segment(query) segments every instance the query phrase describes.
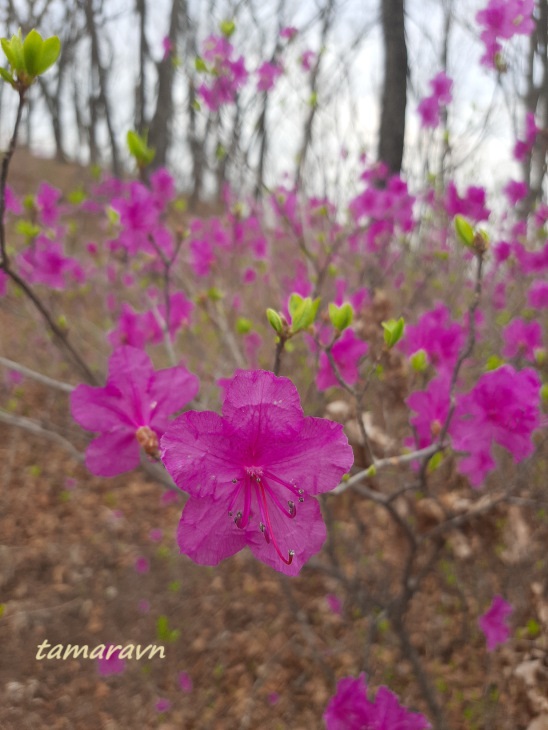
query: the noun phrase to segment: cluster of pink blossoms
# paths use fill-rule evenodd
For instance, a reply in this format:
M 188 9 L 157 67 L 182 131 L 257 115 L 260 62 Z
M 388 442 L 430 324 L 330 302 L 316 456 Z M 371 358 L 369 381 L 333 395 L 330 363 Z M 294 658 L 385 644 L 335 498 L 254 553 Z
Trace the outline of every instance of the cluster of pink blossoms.
M 508 364 L 493 371 L 484 373 L 470 392 L 457 396 L 457 405 L 448 431 L 454 449 L 464 454 L 459 463 L 459 471 L 468 477 L 473 488 L 479 488 L 489 472 L 497 467 L 492 453 L 495 442 L 509 451 L 517 464 L 534 452 L 533 433 L 541 425 L 539 392 L 541 383 L 537 372 L 530 367 L 518 372 Z M 418 446 L 422 448 L 434 442 L 449 413 L 449 376 L 445 374 L 430 381 L 426 390 L 413 393 L 407 400 L 407 404 L 417 414 L 410 419 L 417 436 Z
M 208 71 L 211 75 L 211 82 L 201 84 L 198 88 L 198 92 L 209 110 L 216 111 L 222 106 L 233 102 L 240 87 L 246 82 L 248 75 L 243 57 L 233 58 L 234 49 L 226 37 L 222 36 L 211 35 L 204 41 L 202 55 L 204 60 L 208 66 Z
M 485 47 L 481 62 L 485 66 L 496 69 L 500 67 L 500 53 L 502 49 L 501 40 L 508 40 L 517 35 L 530 35 L 533 31 L 535 26 L 533 18 L 534 6 L 534 0 L 490 0 L 486 7 L 479 11 L 476 16 L 476 20 L 482 28 L 481 37 Z
M 437 74 L 429 83 L 432 90 L 431 94 L 420 101 L 418 108 L 418 112 L 421 119 L 421 126 L 424 128 L 437 128 L 441 120 L 441 112 L 452 100 L 452 90 L 453 81 L 442 71 Z
M 193 302 L 188 300 L 182 292 L 174 292 L 169 299 L 170 304 L 168 316 L 165 303 L 161 301 L 155 302 L 150 309 L 142 313 L 136 312 L 132 306 L 126 302 L 122 303 L 121 312 L 117 321 L 116 327 L 107 334 L 107 338 L 113 347 L 125 345 L 141 348 L 150 343 L 155 344 L 163 341 L 166 329 L 172 341 L 183 326 L 189 324 L 194 306 Z M 152 287 L 149 291 L 149 298 L 153 301 L 158 298 Z
M 187 412 L 176 419 L 161 439 L 162 461 L 178 487 L 190 495 L 183 512 L 178 531 L 178 543 L 181 551 L 200 564 L 213 566 L 248 546 L 257 559 L 287 575 L 297 575 L 306 561 L 322 547 L 327 535 L 318 502 L 313 496 L 334 489 L 353 464 L 353 454 L 341 425 L 324 419 L 304 416 L 296 388 L 290 380 L 262 370 L 236 372 L 233 378 L 225 382 L 222 415 L 212 412 Z
M 370 701 L 367 696 L 367 687 L 365 674 L 361 673 L 357 679 L 350 677 L 341 679 L 337 685 L 337 691 L 328 704 L 323 718 L 327 730 L 427 730 L 432 727 L 426 717 L 421 714 L 412 712 L 400 704 L 398 697 L 387 688 L 383 686 L 378 689 L 374 701 Z

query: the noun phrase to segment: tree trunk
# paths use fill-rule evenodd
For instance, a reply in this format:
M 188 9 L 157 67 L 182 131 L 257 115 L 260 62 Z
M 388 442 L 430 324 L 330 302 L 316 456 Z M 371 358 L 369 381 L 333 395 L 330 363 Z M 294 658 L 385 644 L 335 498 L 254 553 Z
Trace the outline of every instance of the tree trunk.
M 172 57 L 168 57 L 157 64 L 158 74 L 158 92 L 155 111 L 151 121 L 148 142 L 155 150 L 155 157 L 151 167 L 156 168 L 165 166 L 167 162 L 167 156 L 171 141 L 171 129 L 174 109 L 173 96 L 174 67 Z M 169 38 L 174 46 L 177 39 L 179 28 L 179 16 L 183 3 L 179 0 L 172 0 L 169 31 Z
M 391 173 L 397 174 L 401 171 L 404 147 L 408 65 L 407 48 L 405 35 L 404 0 L 382 0 L 382 23 L 385 51 L 385 68 L 379 141 L 378 158 L 387 165 Z

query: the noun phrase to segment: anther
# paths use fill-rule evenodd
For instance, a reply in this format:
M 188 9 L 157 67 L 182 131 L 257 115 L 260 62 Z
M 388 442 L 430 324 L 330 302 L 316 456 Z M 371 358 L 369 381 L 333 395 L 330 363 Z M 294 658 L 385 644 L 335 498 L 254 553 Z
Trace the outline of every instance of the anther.
M 289 499 L 288 504 L 290 516 L 294 516 L 296 510 L 295 505 L 295 503 Z
M 299 502 L 302 503 L 304 502 L 304 497 L 299 497 Z

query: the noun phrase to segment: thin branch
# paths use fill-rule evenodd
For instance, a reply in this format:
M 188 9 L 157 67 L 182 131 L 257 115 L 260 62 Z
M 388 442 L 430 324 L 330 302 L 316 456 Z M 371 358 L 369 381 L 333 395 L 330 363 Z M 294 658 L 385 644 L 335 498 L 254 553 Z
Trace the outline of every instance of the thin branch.
M 0 364 L 5 366 L 5 367 L 20 373 L 29 378 L 55 389 L 68 393 L 72 392 L 76 387 L 37 372 L 21 364 L 4 357 L 0 356 Z
M 71 454 L 74 458 L 80 462 L 84 461 L 84 455 L 76 449 L 72 443 L 56 432 L 50 430 L 43 427 L 39 423 L 28 418 L 12 414 L 0 409 L 0 422 L 6 423 L 7 425 L 14 426 L 43 437 L 61 446 Z

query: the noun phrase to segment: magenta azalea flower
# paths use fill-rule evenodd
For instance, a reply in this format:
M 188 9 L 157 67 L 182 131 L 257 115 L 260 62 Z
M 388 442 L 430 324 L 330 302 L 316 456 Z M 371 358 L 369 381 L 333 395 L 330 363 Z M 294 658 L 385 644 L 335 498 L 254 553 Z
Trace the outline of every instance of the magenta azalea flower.
M 356 337 L 353 330 L 348 328 L 333 346 L 331 352 L 336 366 L 343 380 L 349 385 L 355 384 L 359 377 L 359 360 L 368 352 L 368 344 Z M 326 353 L 321 352 L 319 362 L 319 368 L 316 379 L 316 386 L 320 392 L 339 384 Z
M 510 635 L 510 628 L 505 621 L 513 611 L 512 606 L 499 595 L 494 595 L 490 608 L 478 620 L 479 627 L 486 637 L 488 651 L 493 651 L 498 645 L 506 642 Z
M 531 455 L 535 449 L 531 434 L 540 426 L 539 390 L 541 383 L 538 373 L 530 367 L 518 372 L 508 364 L 481 376 L 471 392 L 459 399 L 450 430 L 454 448 L 470 454 L 459 462 L 459 470 L 468 476 L 473 487 L 479 487 L 485 478 L 486 474 L 496 466 L 491 453 L 493 441 L 507 449 L 513 456 L 516 463 Z
M 101 658 L 97 658 L 97 670 L 99 675 L 103 677 L 124 673 L 126 664 L 125 660 L 120 658 L 119 656 L 121 649 L 110 644 L 105 645 L 105 655 Z
M 413 392 L 406 400 L 407 406 L 418 414 L 410 419 L 410 424 L 414 427 L 418 448 L 423 448 L 431 444 L 439 435 L 449 412 L 450 401 L 449 392 L 449 376 L 445 374 L 432 379 L 429 383 L 426 390 Z
M 258 91 L 268 91 L 272 89 L 278 78 L 282 75 L 283 71 L 282 67 L 280 65 L 271 63 L 265 61 L 257 70 L 258 79 L 257 86 Z
M 199 390 L 199 379 L 181 366 L 155 372 L 148 356 L 144 351 L 127 346 L 122 346 L 115 350 L 109 360 L 109 371 L 106 387 L 94 387 L 81 384 L 71 394 L 71 413 L 75 421 L 84 428 L 102 434 L 88 445 L 86 452 L 86 465 L 91 472 L 99 476 L 114 476 L 136 468 L 140 462 L 139 444 L 147 445 L 158 440 L 168 426 L 170 416 L 188 404 Z
M 542 330 L 541 325 L 537 322 L 527 322 L 520 318 L 515 318 L 508 326 L 504 328 L 503 335 L 505 345 L 502 351 L 503 356 L 507 358 L 512 358 L 521 355 L 530 360 L 534 360 L 536 350 L 542 347 Z
M 368 701 L 365 674 L 363 673 L 356 679 L 349 677 L 340 680 L 337 685 L 337 692 L 331 699 L 324 714 L 324 719 L 327 730 L 428 730 L 431 726 L 427 719 L 421 714 L 411 712 L 399 703 L 398 697 L 384 686 L 379 688 L 374 702 Z
M 340 424 L 318 418 L 304 417 L 297 390 L 291 381 L 262 370 L 239 371 L 226 387 L 222 413 L 190 411 L 177 418 L 161 440 L 162 460 L 178 487 L 190 494 L 179 525 L 178 542 L 181 551 L 200 564 L 212 566 L 248 546 L 259 560 L 283 573 L 297 575 L 306 561 L 322 547 L 327 534 L 318 502 L 311 496 L 333 489 L 353 464 L 353 454 Z
M 533 283 L 528 292 L 528 302 L 529 306 L 539 309 L 548 308 L 548 282 L 546 281 L 539 280 L 534 282 Z
M 451 320 L 451 313 L 445 305 L 437 303 L 435 308 L 423 314 L 416 325 L 407 324 L 401 346 L 409 357 L 421 349 L 427 353 L 430 362 L 440 371 L 452 370 L 465 340 L 465 331 L 461 325 Z

